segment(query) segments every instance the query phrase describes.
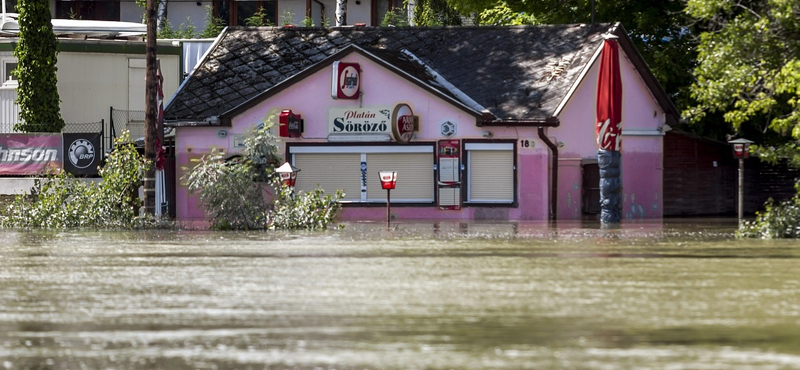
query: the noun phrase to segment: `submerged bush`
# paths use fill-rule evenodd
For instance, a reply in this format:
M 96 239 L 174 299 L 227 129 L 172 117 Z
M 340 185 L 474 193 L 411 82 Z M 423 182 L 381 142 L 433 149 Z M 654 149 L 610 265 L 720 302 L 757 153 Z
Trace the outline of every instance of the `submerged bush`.
M 151 218 L 148 222 L 137 216 L 138 210 L 142 203 L 138 196 L 137 190 L 146 166 L 146 161 L 131 144 L 125 144 L 128 140 L 127 132 L 116 143 L 116 149 L 109 156 L 106 163 L 99 171 L 101 182 L 84 182 L 61 170 L 54 172 L 43 178 L 35 180 L 35 184 L 29 193 L 17 196 L 13 202 L 0 212 L 0 227 L 34 228 L 135 228 L 154 224 Z
M 281 183 L 273 167 L 278 162 L 279 140 L 270 133 L 268 126 L 257 129 L 244 141 L 245 149 L 243 155 L 232 160 L 222 151 L 212 149 L 211 153 L 197 160 L 197 165 L 182 178 L 191 193 L 197 194 L 214 228 L 247 230 L 256 229 L 325 229 L 334 219 L 340 207 L 339 201 L 344 195 L 340 192 L 327 196 L 320 188 L 310 192 L 294 191 Z
M 768 239 L 777 238 L 796 238 L 800 237 L 800 182 L 794 186 L 797 192 L 792 198 L 776 203 L 771 198 L 766 202 L 764 211 L 760 212 L 756 212 L 756 218 L 753 222 L 745 221 L 741 226 L 737 233 L 737 237 L 760 238 Z

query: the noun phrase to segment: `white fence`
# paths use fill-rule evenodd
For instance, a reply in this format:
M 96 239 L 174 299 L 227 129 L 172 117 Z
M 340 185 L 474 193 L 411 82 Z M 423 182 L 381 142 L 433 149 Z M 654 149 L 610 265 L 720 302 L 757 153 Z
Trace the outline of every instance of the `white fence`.
M 19 107 L 14 102 L 16 99 L 16 92 L 15 88 L 0 88 L 0 133 L 17 133 L 12 129 L 18 121 L 19 113 Z

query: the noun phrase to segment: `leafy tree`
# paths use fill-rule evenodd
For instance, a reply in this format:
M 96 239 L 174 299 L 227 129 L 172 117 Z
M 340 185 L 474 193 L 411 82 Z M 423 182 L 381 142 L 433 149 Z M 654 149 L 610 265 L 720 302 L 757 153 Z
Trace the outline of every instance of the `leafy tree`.
M 506 3 L 500 2 L 493 7 L 482 11 L 478 14 L 477 23 L 481 25 L 534 25 L 540 23 L 535 16 L 521 12 L 514 12 Z
M 417 0 L 414 15 L 414 23 L 418 26 L 456 26 L 462 24 L 461 18 L 457 10 L 448 4 L 446 0 Z
M 57 88 L 57 48 L 58 42 L 52 28 L 50 9 L 48 2 L 39 0 L 20 0 L 17 5 L 19 28 L 19 39 L 13 53 L 18 62 L 16 69 L 12 72 L 18 81 L 16 102 L 20 107 L 20 118 L 22 122 L 15 125 L 14 130 L 26 132 L 60 132 L 65 124 L 60 112 L 60 100 Z
M 344 195 L 338 191 L 332 195 L 326 195 L 321 188 L 310 192 L 296 192 L 282 184 L 272 167 L 278 161 L 279 143 L 266 126 L 257 130 L 245 140 L 245 151 L 243 156 L 234 161 L 226 160 L 227 154 L 221 151 L 214 150 L 208 155 L 198 160 L 197 165 L 182 178 L 190 191 L 198 195 L 212 223 L 212 227 L 218 229 L 324 229 L 331 223 L 340 207 L 338 202 Z M 272 193 L 271 197 L 265 194 Z
M 697 80 L 691 87 L 692 95 L 699 104 L 686 110 L 686 115 L 697 122 L 710 114 L 721 114 L 726 122 L 741 134 L 764 144 L 778 146 L 775 150 L 761 148 L 761 154 L 774 160 L 779 156 L 790 156 L 795 164 L 800 165 L 800 155 L 797 149 L 800 138 L 800 34 L 800 2 L 789 0 L 760 0 L 735 2 L 722 0 L 690 0 L 687 5 L 687 12 L 701 21 L 708 22 L 708 31 L 701 34 L 698 49 L 698 65 L 694 72 Z

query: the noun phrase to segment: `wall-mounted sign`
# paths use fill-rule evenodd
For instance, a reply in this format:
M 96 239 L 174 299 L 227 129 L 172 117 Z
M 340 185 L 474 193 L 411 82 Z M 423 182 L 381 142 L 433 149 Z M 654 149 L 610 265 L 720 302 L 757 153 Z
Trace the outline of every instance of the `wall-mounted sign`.
M 360 67 L 358 63 L 345 63 L 337 61 L 333 63 L 331 86 L 331 97 L 334 99 L 357 99 L 360 97 L 361 73 Z
M 62 138 L 60 134 L 2 134 L 0 138 L 0 175 L 33 175 L 45 173 L 49 168 L 62 168 Z
M 65 153 L 65 159 L 63 167 L 67 172 L 78 175 L 93 175 L 98 174 L 98 169 L 101 159 L 100 151 L 101 135 L 98 133 L 64 133 L 63 138 Z
M 328 111 L 328 134 L 391 134 L 390 108 L 385 107 L 349 108 L 341 107 L 331 107 Z
M 448 121 L 444 121 L 440 126 L 440 132 L 442 136 L 447 137 L 453 137 L 457 132 L 457 126 L 455 123 Z
M 295 114 L 290 110 L 282 110 L 282 111 L 279 117 L 279 121 L 280 127 L 279 131 L 280 137 L 300 137 L 303 131 L 303 120 L 301 119 L 301 115 Z
M 418 117 L 414 116 L 413 112 L 410 106 L 406 104 L 397 104 L 393 110 L 392 119 L 392 134 L 395 141 L 402 143 L 406 143 L 410 141 L 413 136 L 413 133 L 418 130 Z

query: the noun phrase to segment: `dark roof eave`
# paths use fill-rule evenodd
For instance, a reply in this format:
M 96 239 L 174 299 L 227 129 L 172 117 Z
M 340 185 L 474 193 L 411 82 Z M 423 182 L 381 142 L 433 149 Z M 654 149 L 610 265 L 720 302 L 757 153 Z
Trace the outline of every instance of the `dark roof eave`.
M 203 119 L 196 119 L 174 120 L 164 120 L 164 126 L 169 127 L 230 127 L 230 124 L 216 118 L 215 116 L 211 118 Z
M 556 117 L 551 117 L 535 119 L 497 119 L 493 117 L 484 116 L 483 118 L 478 121 L 477 126 L 480 127 L 504 126 L 527 127 L 558 127 L 560 124 L 560 120 Z

